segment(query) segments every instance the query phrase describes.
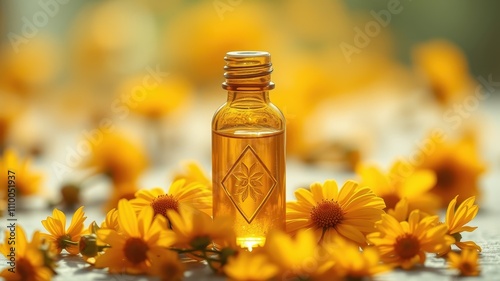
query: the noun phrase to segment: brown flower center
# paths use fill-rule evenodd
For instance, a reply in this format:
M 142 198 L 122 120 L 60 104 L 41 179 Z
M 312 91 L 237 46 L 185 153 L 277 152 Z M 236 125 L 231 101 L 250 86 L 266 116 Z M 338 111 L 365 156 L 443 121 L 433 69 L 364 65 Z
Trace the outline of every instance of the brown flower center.
M 436 172 L 436 187 L 440 189 L 447 189 L 451 188 L 455 185 L 456 179 L 456 174 L 454 170 L 449 167 L 446 166 L 438 168 L 435 172 Z
M 168 209 L 172 209 L 173 210 L 178 211 L 178 207 L 179 203 L 177 199 L 175 199 L 172 195 L 166 194 L 164 195 L 160 195 L 154 199 L 151 203 L 151 205 L 153 208 L 155 215 L 160 214 L 166 217 L 166 213 Z
M 329 228 L 333 228 L 342 221 L 344 215 L 341 207 L 336 201 L 332 200 L 324 200 L 321 202 L 311 210 L 310 215 L 311 219 L 317 227 L 324 228 L 324 229 Z
M 161 277 L 166 278 L 168 279 L 162 279 L 165 280 L 182 280 L 184 275 L 184 271 L 182 267 L 177 264 L 173 262 L 169 262 L 167 263 L 163 263 L 161 269 L 162 274 Z
M 386 205 L 386 210 L 389 209 L 394 209 L 396 205 L 400 200 L 399 196 L 398 196 L 394 194 L 388 194 L 384 196 L 382 196 Z
M 475 271 L 475 266 L 473 265 L 469 262 L 462 262 L 459 267 L 460 272 L 461 270 L 462 275 L 463 273 L 470 274 L 470 273 Z
M 24 258 L 20 258 L 17 262 L 16 267 L 16 272 L 21 276 L 20 280 L 30 280 L 35 274 L 35 270 L 33 266 L 29 261 Z
M 145 241 L 139 238 L 130 238 L 125 242 L 124 249 L 124 253 L 127 260 L 134 264 L 137 264 L 146 260 L 147 258 L 147 252 L 149 248 Z
M 59 248 L 64 249 L 65 249 L 71 245 L 71 244 L 67 242 L 72 241 L 71 236 L 67 234 L 62 236 L 57 239 L 58 245 Z
M 420 244 L 417 238 L 412 235 L 408 234 L 403 235 L 396 238 L 396 242 L 394 246 L 395 251 L 398 256 L 404 259 L 408 259 L 412 258 L 418 254 L 420 249 Z

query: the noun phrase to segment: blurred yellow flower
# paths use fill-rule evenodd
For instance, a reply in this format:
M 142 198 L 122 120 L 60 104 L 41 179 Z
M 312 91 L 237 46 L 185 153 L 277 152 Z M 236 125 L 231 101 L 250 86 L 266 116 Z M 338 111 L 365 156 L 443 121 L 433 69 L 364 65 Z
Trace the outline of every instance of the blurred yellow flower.
M 409 209 L 408 201 L 406 198 L 402 198 L 395 206 L 393 209 L 387 209 L 387 214 L 391 215 L 393 217 L 398 221 L 400 222 L 405 221 L 407 220 L 410 212 Z
M 107 82 L 112 81 L 121 75 L 130 73 L 139 70 L 152 60 L 156 43 L 156 29 L 152 12 L 136 1 L 129 1 L 109 0 L 111 1 L 85 3 L 85 9 L 81 9 L 79 14 L 77 14 L 70 33 L 71 37 L 70 49 L 72 56 L 69 61 L 73 70 L 80 79 L 89 80 L 96 79 Z
M 27 158 L 23 159 L 19 157 L 13 149 L 7 149 L 4 153 L 2 159 L 0 159 L 0 170 L 5 172 L 0 175 L 2 197 L 6 197 L 10 178 L 7 176 L 11 175 L 15 175 L 14 183 L 15 181 L 16 194 L 19 196 L 25 196 L 37 194 L 40 190 L 40 185 L 43 177 L 41 173 L 38 173 L 31 170 L 31 159 Z M 7 171 L 11 171 L 16 174 L 8 174 Z
M 14 123 L 20 114 L 25 110 L 26 104 L 22 102 L 21 98 L 12 94 L 5 93 L 0 89 L 0 151 L 4 150 L 7 143 L 7 139 L 12 128 Z
M 476 276 L 480 275 L 480 269 L 478 259 L 478 252 L 474 249 L 463 249 L 460 255 L 451 251 L 448 255 L 448 267 L 451 269 L 455 269 L 459 271 L 461 276 Z
M 468 198 L 464 201 L 455 209 L 458 195 L 449 203 L 445 219 L 445 224 L 448 228 L 448 234 L 454 237 L 456 246 L 463 250 L 470 248 L 480 252 L 483 249 L 474 242 L 472 241 L 461 241 L 462 237 L 461 232 L 470 232 L 474 231 L 478 227 L 464 226 L 468 223 L 477 215 L 479 209 L 478 205 L 474 205 L 475 197 Z M 447 254 L 451 250 L 451 246 L 442 252 L 441 255 Z
M 151 261 L 151 267 L 148 273 L 151 275 L 158 277 L 160 281 L 180 281 L 184 279 L 185 266 L 179 259 L 178 254 L 172 251 L 164 249 L 156 249 L 156 252 L 148 252 L 148 257 Z
M 15 272 L 8 270 L 12 267 L 5 267 L 0 273 L 0 277 L 3 277 L 7 281 L 44 281 L 51 280 L 53 273 L 51 269 L 45 266 L 44 256 L 40 249 L 39 233 L 36 231 L 30 244 L 27 240 L 24 229 L 17 224 L 15 232 Z M 13 246 L 9 241 L 9 237 L 11 237 L 10 230 L 6 230 L 4 237 L 4 243 L 0 245 L 0 252 L 9 262 L 9 255 L 12 255 L 11 250 Z
M 181 179 L 172 183 L 167 192 L 166 192 L 161 188 L 154 188 L 150 190 L 140 190 L 135 194 L 135 198 L 130 201 L 134 209 L 138 212 L 146 206 L 150 206 L 153 208 L 155 215 L 160 214 L 166 217 L 168 210 L 180 211 L 184 206 L 188 208 L 195 208 L 210 215 L 212 211 L 212 192 L 207 186 L 200 183 L 192 183 L 186 184 L 186 180 Z
M 382 172 L 380 168 L 374 165 L 370 165 L 362 164 L 357 167 L 356 172 L 361 178 L 361 185 L 370 187 L 376 195 L 383 198 L 386 205 L 386 209 L 392 209 L 403 198 L 407 198 L 409 211 L 408 213 L 416 209 L 432 214 L 436 213 L 440 205 L 439 197 L 428 192 L 436 184 L 436 177 L 433 171 L 422 169 L 414 171 L 408 176 L 399 174 L 405 164 L 401 161 L 396 161 L 387 173 Z
M 99 239 L 110 245 L 103 254 L 96 259 L 95 268 L 109 268 L 109 272 L 114 273 L 119 273 L 140 274 L 148 272 L 151 267 L 150 253 L 155 255 L 165 247 L 170 246 L 174 240 L 174 235 L 167 227 L 166 219 L 161 216 L 154 216 L 154 210 L 150 207 L 144 207 L 138 215 L 127 200 L 121 199 L 118 205 L 118 222 L 121 233 L 113 229 L 98 229 L 97 234 Z
M 105 229 L 112 229 L 118 232 L 120 232 L 119 228 L 118 217 L 118 212 L 116 208 L 114 208 L 107 212 L 105 219 L 101 224 L 100 228 Z
M 223 59 L 227 51 L 240 50 L 260 50 L 265 49 L 271 51 L 269 43 L 273 42 L 271 37 L 273 25 L 268 22 L 267 11 L 267 2 L 243 2 L 231 10 L 220 11 L 214 9 L 214 2 L 199 2 L 188 6 L 167 23 L 165 38 L 165 48 L 168 60 L 175 64 L 175 69 L 181 71 L 194 80 L 197 84 L 207 86 L 214 85 L 212 81 L 221 81 L 224 63 Z
M 224 217 L 218 217 L 213 220 L 209 215 L 196 209 L 190 208 L 180 208 L 178 212 L 172 209 L 167 209 L 167 216 L 170 220 L 173 229 L 176 234 L 175 242 L 175 246 L 203 250 L 213 243 L 220 244 L 232 244 L 232 241 L 236 239 L 231 221 Z
M 143 148 L 121 133 L 107 132 L 107 130 L 100 130 L 108 133 L 104 133 L 100 141 L 92 142 L 91 149 L 91 155 L 84 164 L 84 167 L 91 168 L 110 177 L 114 183 L 129 182 L 135 182 L 145 169 L 147 168 L 148 162 L 146 155 Z
M 330 270 L 326 272 L 321 280 L 331 280 L 332 276 L 336 276 L 341 280 L 363 280 L 367 279 L 371 280 L 374 275 L 391 270 L 391 266 L 381 263 L 379 254 L 375 248 L 371 247 L 366 247 L 361 252 L 358 245 L 347 241 L 342 238 L 338 237 L 331 243 L 325 244 L 324 247 L 331 257 L 334 265 Z
M 119 96 L 128 95 L 134 91 L 139 91 L 136 89 L 142 89 L 141 95 L 137 102 L 130 106 L 131 111 L 148 118 L 151 120 L 156 120 L 169 115 L 179 110 L 189 102 L 193 90 L 191 84 L 184 77 L 177 77 L 170 74 L 166 77 L 161 77 L 161 81 L 152 79 L 148 80 L 144 78 L 144 75 L 136 78 L 132 78 L 124 83 L 120 88 Z
M 83 206 L 76 210 L 72 217 L 70 225 L 66 231 L 66 215 L 61 211 L 57 209 L 53 209 L 52 217 L 47 217 L 47 219 L 40 221 L 49 234 L 42 233 L 43 238 L 44 238 L 51 243 L 51 250 L 55 253 L 60 253 L 64 249 L 72 255 L 76 255 L 80 252 L 77 243 L 79 242 L 80 238 L 84 231 L 84 222 L 86 218 L 84 215 Z
M 111 192 L 113 193 L 111 195 L 103 206 L 104 211 L 108 212 L 110 210 L 117 207 L 119 200 L 124 199 L 131 200 L 135 198 L 135 195 L 139 188 L 137 182 L 133 181 L 128 181 L 124 182 L 119 182 L 115 183 L 114 187 Z
M 0 60 L 2 63 L 0 66 L 0 90 L 25 97 L 31 97 L 42 92 L 53 82 L 60 69 L 61 63 L 61 52 L 59 52 L 59 47 L 56 41 L 51 38 L 44 36 L 37 36 L 34 38 L 29 39 L 29 44 L 11 45 L 12 44 L 0 46 Z
M 442 40 L 434 40 L 429 42 L 423 43 L 415 47 L 413 51 L 413 61 L 417 68 L 424 76 L 430 90 L 438 102 L 448 105 L 454 102 L 472 92 L 472 88 L 474 84 L 469 72 L 467 60 L 463 52 L 459 47 L 448 41 Z
M 174 174 L 173 179 L 175 181 L 182 179 L 186 179 L 186 184 L 195 183 L 200 183 L 206 186 L 212 191 L 212 183 L 211 179 L 207 175 L 207 174 L 203 169 L 200 164 L 194 161 L 188 161 L 183 164 L 184 171 L 178 171 Z
M 413 210 L 409 216 L 408 221 L 399 222 L 393 217 L 386 214 L 382 215 L 382 220 L 376 223 L 377 232 L 370 233 L 367 238 L 370 243 L 376 247 L 381 256 L 382 261 L 392 266 L 399 266 L 404 269 L 410 269 L 417 264 L 424 264 L 426 257 L 426 253 L 439 253 L 451 245 L 454 241 L 453 237 L 447 235 L 447 227 L 442 224 L 437 225 L 438 221 L 438 216 L 428 216 L 421 219 L 418 210 Z
M 294 202 L 287 202 L 287 215 L 286 224 L 287 232 L 294 234 L 301 229 L 311 229 L 315 233 L 317 241 L 323 241 L 327 242 L 331 241 L 335 236 L 339 235 L 360 245 L 366 245 L 365 235 L 373 231 L 375 222 L 379 220 L 385 206 L 382 198 L 378 197 L 367 187 L 362 187 L 352 181 L 347 181 L 339 191 L 338 187 L 335 181 L 331 180 L 327 180 L 324 184 L 316 183 L 311 184 L 310 191 L 304 188 L 300 188 L 294 192 L 298 201 Z
M 224 267 L 224 271 L 229 278 L 229 280 L 250 280 L 255 281 L 266 280 L 270 280 L 278 274 L 279 270 L 278 266 L 271 262 L 266 254 L 258 252 L 253 252 L 241 251 L 235 256 L 229 257 L 228 262 Z
M 317 238 L 313 232 L 305 230 L 299 230 L 296 235 L 292 237 L 284 232 L 278 231 L 273 231 L 268 234 L 264 248 L 271 261 L 279 266 L 281 275 L 283 276 L 283 280 L 290 280 L 291 277 L 296 277 L 303 281 L 309 278 L 313 278 L 320 276 L 330 268 L 333 264 L 332 260 L 325 258 L 326 253 L 322 247 L 318 245 Z
M 464 198 L 474 196 L 478 197 L 480 194 L 478 183 L 479 178 L 485 170 L 485 165 L 480 158 L 477 151 L 476 145 L 473 139 L 465 137 L 455 142 L 446 142 L 442 139 L 436 138 L 430 138 L 436 146 L 432 153 L 425 153 L 423 150 L 419 156 L 423 159 L 421 164 L 416 167 L 418 169 L 429 169 L 434 171 L 436 175 L 436 182 L 434 186 L 430 191 L 441 198 L 441 206 L 446 208 L 446 202 L 449 202 L 459 194 L 458 203 L 462 202 Z

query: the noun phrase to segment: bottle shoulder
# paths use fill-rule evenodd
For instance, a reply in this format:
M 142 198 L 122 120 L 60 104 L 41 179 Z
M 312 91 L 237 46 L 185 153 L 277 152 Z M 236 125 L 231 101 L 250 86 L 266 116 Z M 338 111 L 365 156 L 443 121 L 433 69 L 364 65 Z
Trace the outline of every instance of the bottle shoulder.
M 281 111 L 273 103 L 266 103 L 259 106 L 249 106 L 251 107 L 237 106 L 227 103 L 220 107 L 215 113 L 212 120 L 212 129 L 216 131 L 223 130 L 230 130 L 238 128 L 238 129 L 251 131 L 262 130 L 267 130 L 280 131 L 285 130 L 285 119 Z

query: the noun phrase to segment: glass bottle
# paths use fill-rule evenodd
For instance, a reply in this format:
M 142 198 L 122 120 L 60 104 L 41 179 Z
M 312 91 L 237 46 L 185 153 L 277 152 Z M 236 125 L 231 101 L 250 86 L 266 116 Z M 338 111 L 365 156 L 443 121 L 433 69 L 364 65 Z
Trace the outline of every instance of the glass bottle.
M 258 51 L 238 51 L 227 53 L 224 59 L 226 63 L 224 68 L 226 81 L 221 86 L 228 91 L 227 102 L 216 111 L 212 121 L 212 168 L 213 190 L 213 217 L 228 216 L 233 220 L 238 246 L 249 249 L 264 245 L 267 233 L 272 229 L 285 230 L 285 118 L 278 108 L 269 101 L 269 90 L 275 88 L 270 76 L 272 69 L 270 53 Z

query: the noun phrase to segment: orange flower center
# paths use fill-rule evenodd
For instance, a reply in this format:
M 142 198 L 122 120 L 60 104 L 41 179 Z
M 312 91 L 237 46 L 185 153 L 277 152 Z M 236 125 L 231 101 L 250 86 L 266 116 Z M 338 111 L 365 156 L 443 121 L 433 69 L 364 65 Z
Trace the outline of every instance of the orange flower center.
M 446 166 L 438 168 L 435 172 L 436 172 L 436 187 L 440 189 L 444 189 L 453 188 L 454 185 L 456 180 L 456 174 L 454 170 L 449 167 Z M 448 165 L 450 164 L 446 164 L 444 165 Z
M 165 277 L 164 281 L 165 280 L 182 280 L 184 275 L 183 268 L 177 264 L 173 262 L 167 262 L 162 264 L 161 269 L 161 273 L 162 273 L 161 277 Z
M 459 267 L 460 272 L 464 275 L 466 275 L 470 274 L 475 271 L 475 266 L 473 265 L 469 262 L 462 262 Z
M 311 209 L 310 215 L 311 219 L 317 227 L 324 228 L 324 229 L 329 228 L 333 228 L 342 221 L 343 217 L 343 212 L 341 207 L 336 201 L 332 200 L 324 200 L 316 206 Z
M 147 252 L 149 248 L 146 242 L 143 240 L 139 238 L 130 238 L 125 242 L 124 249 L 124 253 L 127 260 L 134 264 L 137 264 L 146 260 L 147 258 Z
M 177 199 L 175 199 L 172 195 L 166 194 L 162 195 L 160 195 L 154 199 L 151 203 L 151 205 L 153 208 L 155 215 L 160 214 L 166 217 L 166 213 L 168 209 L 172 209 L 173 210 L 178 211 L 178 207 L 179 203 Z
M 398 196 L 394 194 L 388 194 L 383 196 L 382 196 L 386 205 L 386 210 L 389 209 L 394 209 L 396 205 L 400 200 L 399 196 Z
M 16 271 L 21 277 L 20 281 L 21 280 L 29 280 L 35 276 L 35 270 L 33 266 L 29 261 L 24 258 L 20 258 L 17 262 L 16 267 Z
M 400 257 L 404 259 L 408 259 L 412 258 L 418 254 L 420 249 L 420 244 L 417 238 L 412 235 L 408 234 L 407 234 L 403 236 L 399 236 L 396 240 L 395 246 L 394 246 L 396 254 Z

